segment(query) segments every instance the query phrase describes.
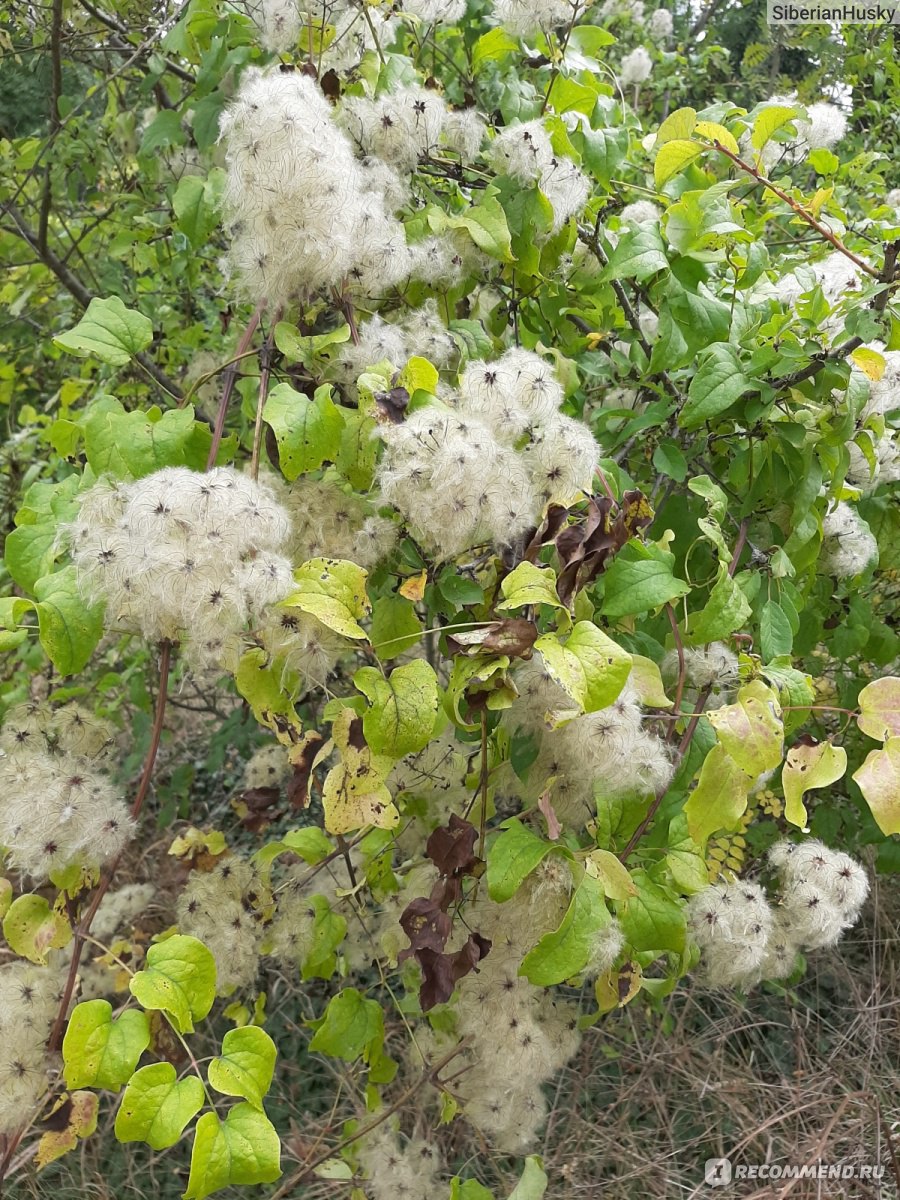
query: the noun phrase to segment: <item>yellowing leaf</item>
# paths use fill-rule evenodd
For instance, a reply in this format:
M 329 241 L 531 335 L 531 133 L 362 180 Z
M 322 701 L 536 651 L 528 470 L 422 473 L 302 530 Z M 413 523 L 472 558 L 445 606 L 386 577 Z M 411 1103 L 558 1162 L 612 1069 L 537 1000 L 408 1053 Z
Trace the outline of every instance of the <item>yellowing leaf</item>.
M 584 864 L 586 871 L 599 881 L 606 896 L 615 900 L 625 900 L 636 893 L 636 888 L 627 869 L 612 852 L 604 849 L 598 849 L 591 852 L 587 857 Z
M 654 180 L 656 187 L 660 188 L 702 154 L 706 148 L 700 143 L 688 140 L 676 139 L 665 143 L 658 152 L 654 167 Z
M 297 588 L 279 607 L 299 610 L 315 617 L 325 626 L 342 636 L 352 639 L 365 639 L 366 633 L 357 622 L 370 610 L 366 591 L 367 571 L 353 563 L 343 560 L 316 558 L 303 563 L 294 573 Z
M 900 736 L 900 678 L 888 676 L 874 681 L 863 688 L 858 697 L 860 712 L 857 721 L 859 728 L 869 736 L 882 741 L 889 737 Z
M 673 708 L 673 701 L 666 696 L 659 667 L 652 659 L 632 653 L 632 669 L 628 681 L 635 689 L 643 705 L 655 708 Z
M 712 141 L 716 141 L 734 154 L 738 154 L 739 148 L 736 138 L 725 127 L 718 123 L 707 121 L 700 121 L 696 123 L 695 133 Z
M 598 978 L 595 984 L 595 994 L 600 1013 L 606 1013 L 628 1004 L 640 992 L 642 981 L 642 972 L 639 963 L 627 961 L 621 967 L 613 969 Z
M 44 1133 L 40 1139 L 34 1161 L 39 1170 L 76 1148 L 79 1140 L 88 1137 L 96 1131 L 99 1100 L 95 1092 L 77 1091 L 62 1096 L 51 1111 L 50 1116 L 64 1117 L 66 1122 L 64 1128 Z
M 46 897 L 26 893 L 12 902 L 3 920 L 3 934 L 10 948 L 17 954 L 40 966 L 46 964 L 48 951 L 65 947 L 72 938 L 72 929 L 63 915 L 51 909 Z
M 866 376 L 870 381 L 877 382 L 882 379 L 886 366 L 886 360 L 880 353 L 866 347 L 861 347 L 850 354 L 851 360 Z
M 505 577 L 501 585 L 502 603 L 496 604 L 498 609 L 512 611 L 528 606 L 548 605 L 567 612 L 565 605 L 560 601 L 556 589 L 556 575 L 551 567 L 538 567 L 526 560 Z
M 329 833 L 342 834 L 369 826 L 390 829 L 399 824 L 399 814 L 384 780 L 393 765 L 393 758 L 375 757 L 363 739 L 361 719 L 348 707 L 338 713 L 333 725 L 333 738 L 342 759 L 327 775 L 323 787 L 323 803 L 325 814 L 325 828 Z
M 841 778 L 847 768 L 847 756 L 845 750 L 826 741 L 815 745 L 800 743 L 792 747 L 788 752 L 781 776 L 785 802 L 785 817 L 791 823 L 804 829 L 807 821 L 807 812 L 802 800 L 805 791 L 828 786 Z
M 203 1200 L 212 1193 L 228 1186 L 267 1183 L 275 1181 L 281 1175 L 280 1160 L 280 1141 L 276 1131 L 266 1116 L 248 1103 L 242 1102 L 230 1109 L 223 1122 L 215 1112 L 204 1113 L 197 1122 L 189 1178 L 183 1200 Z
M 691 839 L 700 845 L 715 831 L 735 829 L 747 806 L 747 801 L 754 776 L 743 771 L 722 745 L 716 745 L 709 752 L 704 762 L 695 788 L 685 803 L 684 810 Z
M 557 683 L 574 699 L 585 713 L 594 712 L 613 703 L 621 693 L 631 671 L 632 659 L 630 654 L 589 621 L 577 622 L 563 644 L 556 634 L 546 634 L 536 640 L 535 649 L 539 651 L 547 670 Z
M 737 702 L 707 713 L 707 718 L 716 731 L 718 740 L 741 769 L 754 777 L 778 766 L 782 759 L 784 733 L 778 694 L 761 680 L 757 679 L 742 687 L 738 693 Z
M 697 125 L 695 109 L 688 107 L 684 107 L 670 114 L 661 124 L 656 134 L 656 144 L 660 145 L 678 139 L 690 139 L 692 133 Z
M 900 833 L 900 737 L 893 737 L 888 740 L 882 748 L 870 752 L 863 764 L 852 777 L 859 786 L 880 829 L 887 836 Z
M 424 570 L 419 574 L 412 576 L 405 580 L 398 590 L 400 595 L 414 603 L 420 602 L 423 598 L 427 579 L 427 570 Z
M 116 1091 L 130 1079 L 143 1052 L 149 1046 L 151 1037 L 147 1014 L 135 1009 L 128 1009 L 113 1021 L 111 1004 L 103 998 L 79 1003 L 72 1012 L 62 1046 L 66 1085 L 70 1088 L 92 1087 Z

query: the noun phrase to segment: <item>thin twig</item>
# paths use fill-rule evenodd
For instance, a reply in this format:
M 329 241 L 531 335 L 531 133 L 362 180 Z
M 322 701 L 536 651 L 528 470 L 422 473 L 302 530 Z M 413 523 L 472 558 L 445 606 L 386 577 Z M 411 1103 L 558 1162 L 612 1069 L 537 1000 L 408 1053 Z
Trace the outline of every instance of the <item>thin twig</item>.
M 213 437 L 207 461 L 207 471 L 215 465 L 222 439 L 229 403 L 236 381 L 239 362 L 249 347 L 260 321 L 265 304 L 265 299 L 256 308 L 238 344 L 233 361 L 222 372 L 224 383 L 213 431 Z
M 881 279 L 881 273 L 854 253 L 826 226 L 815 217 L 810 211 L 757 169 L 718 141 L 714 139 L 713 144 L 715 148 L 724 154 L 742 170 L 788 205 L 792 210 L 813 228 L 838 251 L 871 277 Z
M 75 930 L 71 957 L 66 983 L 48 1043 L 50 1053 L 58 1051 L 62 1043 L 63 1031 L 68 1011 L 74 992 L 82 950 L 101 902 L 112 882 L 125 847 L 104 870 L 87 910 Z M 161 739 L 166 707 L 172 643 L 164 641 L 160 644 L 159 667 L 159 682 L 153 727 L 141 777 L 130 813 L 133 822 L 138 820 L 148 793 Z
M 433 1083 L 440 1087 L 439 1072 L 466 1048 L 466 1039 L 462 1039 L 454 1048 L 434 1064 L 426 1069 L 418 1079 L 402 1093 L 400 1097 L 373 1120 L 309 1162 L 304 1164 L 285 1181 L 268 1200 L 285 1200 L 319 1165 L 340 1153 L 343 1149 L 364 1137 L 387 1120 L 396 1112 L 426 1084 Z

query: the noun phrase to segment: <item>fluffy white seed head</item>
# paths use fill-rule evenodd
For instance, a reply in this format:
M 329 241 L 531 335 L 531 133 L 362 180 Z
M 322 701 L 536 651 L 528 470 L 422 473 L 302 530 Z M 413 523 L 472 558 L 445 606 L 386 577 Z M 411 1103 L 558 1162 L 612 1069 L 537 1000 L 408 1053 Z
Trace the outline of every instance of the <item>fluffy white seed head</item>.
M 849 579 L 861 574 L 878 556 L 878 545 L 868 526 L 851 506 L 844 502 L 840 502 L 823 518 L 823 542 L 819 561 L 822 572 L 840 579 Z
M 646 81 L 650 77 L 653 67 L 652 58 L 644 46 L 638 46 L 622 59 L 619 71 L 619 80 L 622 87 L 638 86 Z

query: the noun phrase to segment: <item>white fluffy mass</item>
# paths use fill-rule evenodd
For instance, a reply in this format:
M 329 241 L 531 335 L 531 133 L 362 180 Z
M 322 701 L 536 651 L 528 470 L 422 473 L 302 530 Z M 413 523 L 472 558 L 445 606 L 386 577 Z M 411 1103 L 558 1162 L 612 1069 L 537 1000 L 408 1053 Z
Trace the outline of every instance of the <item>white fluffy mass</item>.
M 10 866 L 40 880 L 74 865 L 96 868 L 117 855 L 131 836 L 134 828 L 122 796 L 100 768 L 113 734 L 108 724 L 73 705 L 54 711 L 45 705 L 27 704 L 10 710 L 0 731 L 0 842 L 8 851 Z
M 823 542 L 819 562 L 822 572 L 833 576 L 838 579 L 850 579 L 862 573 L 871 562 L 877 560 L 878 554 L 877 541 L 868 526 L 851 505 L 840 501 L 823 519 Z
M 646 81 L 651 75 L 653 66 L 652 59 L 645 47 L 639 46 L 623 58 L 619 70 L 619 81 L 622 87 L 638 86 Z
M 600 451 L 587 426 L 558 412 L 564 393 L 550 366 L 535 353 L 512 348 L 494 362 L 471 362 L 461 377 L 459 394 L 452 409 L 435 405 L 417 410 L 401 424 L 379 427 L 387 448 L 377 476 L 380 489 L 427 545 L 445 558 L 482 544 L 511 545 L 535 524 L 546 503 L 571 503 L 591 487 Z
M 845 853 L 831 850 L 822 843 L 813 839 L 800 843 L 780 842 L 771 849 L 769 859 L 778 876 L 778 894 L 773 905 L 759 884 L 740 881 L 708 887 L 689 899 L 688 918 L 691 934 L 702 953 L 701 972 L 711 987 L 750 987 L 764 979 L 784 979 L 792 973 L 799 952 L 833 946 L 857 920 L 870 887 L 863 868 Z
M 558 231 L 571 216 L 579 214 L 587 201 L 590 191 L 590 181 L 571 160 L 555 153 L 549 136 L 541 120 L 536 119 L 529 122 L 510 125 L 498 133 L 489 148 L 488 157 L 495 169 L 526 185 L 537 183 L 551 204 L 554 213 L 553 232 Z
M 368 176 L 355 157 L 351 143 L 332 119 L 332 109 L 316 83 L 300 72 L 263 71 L 253 68 L 244 71 L 237 97 L 220 119 L 221 139 L 225 146 L 227 177 L 223 200 L 226 232 L 230 239 L 226 265 L 250 299 L 277 307 L 298 295 L 309 295 L 324 287 L 338 286 L 352 274 L 357 291 L 386 289 L 409 274 L 410 259 L 402 225 L 390 215 L 378 176 Z

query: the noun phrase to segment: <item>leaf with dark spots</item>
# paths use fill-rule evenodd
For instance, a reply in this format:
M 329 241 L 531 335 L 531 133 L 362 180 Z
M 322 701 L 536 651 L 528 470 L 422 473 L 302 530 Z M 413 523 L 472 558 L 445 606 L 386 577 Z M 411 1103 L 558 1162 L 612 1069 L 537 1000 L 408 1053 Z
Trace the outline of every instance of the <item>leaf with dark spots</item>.
M 462 819 L 455 814 L 450 815 L 448 826 L 436 828 L 429 837 L 426 844 L 426 853 L 442 876 L 461 876 L 470 873 L 473 866 L 479 861 L 474 853 L 474 848 L 479 836 L 478 830 L 469 822 Z
M 310 802 L 309 784 L 314 762 L 323 738 L 318 732 L 310 731 L 304 737 L 300 745 L 292 749 L 291 754 L 293 772 L 286 785 L 286 794 L 289 805 L 295 809 L 306 809 Z
M 447 646 L 451 655 L 465 654 L 469 658 L 483 652 L 487 652 L 526 659 L 531 658 L 533 645 L 539 634 L 536 624 L 521 617 L 494 622 L 478 629 L 447 636 Z

